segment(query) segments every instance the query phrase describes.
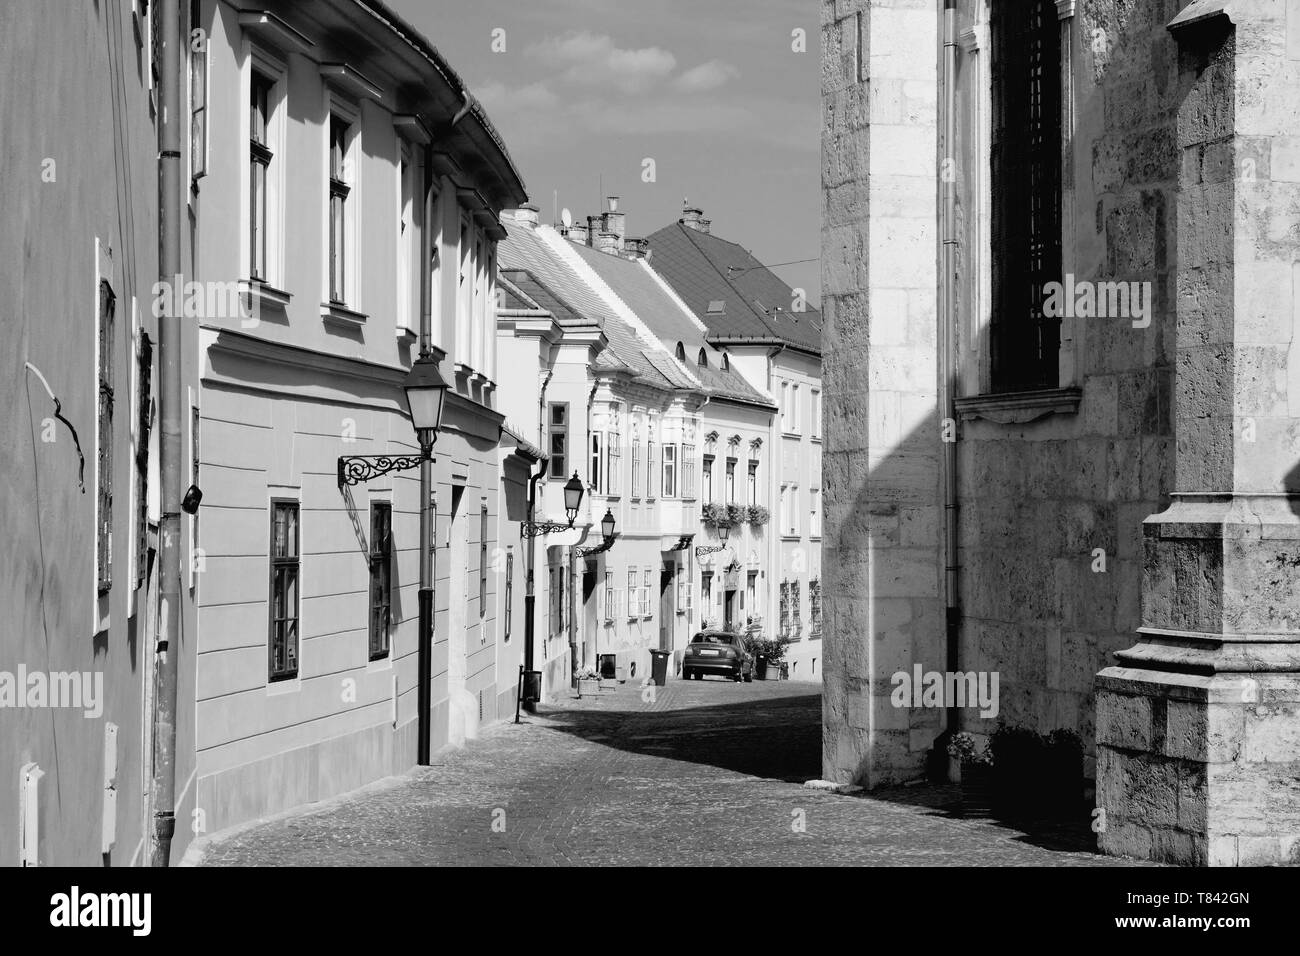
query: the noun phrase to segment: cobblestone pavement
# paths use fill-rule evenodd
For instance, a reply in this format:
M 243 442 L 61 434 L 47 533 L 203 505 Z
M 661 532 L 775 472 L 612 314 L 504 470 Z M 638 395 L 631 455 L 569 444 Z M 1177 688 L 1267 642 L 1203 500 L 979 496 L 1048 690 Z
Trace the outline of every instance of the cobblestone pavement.
M 331 802 L 296 811 L 212 842 L 201 860 L 206 865 L 837 865 L 1099 865 L 1119 863 L 1091 852 L 1087 823 L 1060 832 L 1031 835 L 990 821 L 959 818 L 955 788 L 924 785 L 847 796 L 802 787 L 820 775 L 820 687 L 790 681 L 741 684 L 711 679 L 700 682 L 672 680 L 647 703 L 640 688 L 630 684 L 541 708 L 519 725 L 505 723 L 488 728 L 465 748 L 441 754 L 433 766 Z

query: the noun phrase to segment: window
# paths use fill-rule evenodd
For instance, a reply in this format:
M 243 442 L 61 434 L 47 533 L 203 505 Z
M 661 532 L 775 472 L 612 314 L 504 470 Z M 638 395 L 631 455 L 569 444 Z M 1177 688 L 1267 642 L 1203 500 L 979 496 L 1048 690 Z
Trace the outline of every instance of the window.
M 591 458 L 589 472 L 589 482 L 592 492 L 598 494 L 602 492 L 603 453 L 603 433 L 593 431 L 590 436 Z
M 790 583 L 787 581 L 782 581 L 780 588 L 780 630 L 781 636 L 788 636 L 790 627 Z
M 617 431 L 610 431 L 608 435 L 607 447 L 606 494 L 617 497 L 621 492 L 621 434 Z
M 472 248 L 471 230 L 468 222 L 462 220 L 460 226 L 459 253 L 460 257 L 456 296 L 457 328 L 455 347 L 456 360 L 468 366 L 472 361 L 472 319 L 473 299 Z
M 564 632 L 566 615 L 565 596 L 565 567 L 550 567 L 551 581 L 550 591 L 552 598 L 552 634 L 558 634 Z
M 708 362 L 706 350 L 703 348 L 699 349 L 697 364 L 701 367 L 708 368 Z
M 634 618 L 638 616 L 639 597 L 638 578 L 638 571 L 634 568 L 628 568 L 628 575 L 627 598 L 627 614 L 629 618 Z
M 330 114 L 329 243 L 329 301 L 340 304 L 346 304 L 348 295 L 347 278 L 347 246 L 349 219 L 347 204 L 351 189 L 347 179 L 347 160 L 349 148 L 350 124 L 340 116 Z
M 413 298 L 416 291 L 411 280 L 411 263 L 414 259 L 413 250 L 417 234 L 414 228 L 414 216 L 416 185 L 416 169 L 412 161 L 409 145 L 402 143 L 399 147 L 399 165 L 397 199 L 397 302 L 396 323 L 398 331 L 414 332 L 413 314 Z
M 759 505 L 757 477 L 758 461 L 751 459 L 748 463 L 747 488 L 747 494 L 748 504 L 752 506 Z
M 197 50 L 193 42 L 189 43 L 190 71 L 190 95 L 191 143 L 190 167 L 192 180 L 200 178 L 206 174 L 207 144 L 207 83 L 208 79 L 207 56 L 207 42 L 205 38 Z M 189 25 L 192 38 L 201 28 L 201 0 L 190 0 Z
M 820 581 L 817 577 L 809 580 L 810 623 L 813 630 L 819 632 L 822 619 L 821 604 Z
M 649 568 L 645 568 L 643 576 L 642 599 L 642 615 L 646 618 L 652 617 L 652 582 L 653 570 Z
M 783 485 L 781 489 L 781 499 L 780 503 L 781 515 L 781 526 L 782 534 L 789 536 L 795 536 L 799 535 L 798 510 L 798 487 L 791 485 Z
M 713 571 L 703 571 L 701 575 L 701 602 L 704 609 L 702 613 L 706 621 L 710 610 L 709 609 L 712 603 L 712 591 Z
M 549 436 L 550 478 L 563 479 L 567 477 L 568 423 L 568 415 L 569 407 L 567 403 L 552 403 L 550 407 L 549 422 Z
M 606 570 L 604 580 L 604 619 L 606 623 L 613 623 L 616 609 L 614 582 L 614 572 Z
M 684 363 L 686 360 L 686 355 L 684 345 L 682 342 L 678 342 L 675 351 L 676 358 Z
M 779 405 L 779 412 L 782 430 L 785 432 L 790 432 L 789 397 L 789 384 L 783 380 L 780 384 Z
M 812 538 L 820 538 L 822 534 L 822 523 L 820 489 L 810 489 L 810 526 L 809 533 Z
M 270 145 L 269 131 L 270 115 L 270 100 L 273 81 L 262 73 L 254 70 L 250 85 L 250 137 L 249 150 L 250 172 L 250 277 L 264 281 L 268 276 L 267 264 L 268 205 L 269 169 L 274 155 Z
M 481 507 L 480 536 L 480 576 L 479 599 L 480 620 L 486 617 L 488 581 L 488 536 L 489 532 L 488 509 L 484 503 Z
M 633 498 L 639 498 L 641 495 L 641 482 L 642 478 L 641 469 L 641 449 L 640 442 L 634 439 L 632 443 L 631 456 L 632 454 L 632 483 L 631 494 Z
M 796 383 L 792 383 L 790 389 L 790 399 L 789 412 L 790 420 L 788 429 L 791 433 L 798 434 L 802 432 L 800 413 L 799 394 L 800 386 Z
M 295 677 L 298 673 L 299 563 L 299 502 L 275 499 L 271 503 L 271 521 L 269 627 L 269 679 L 276 680 Z
M 703 458 L 702 465 L 703 489 L 703 497 L 705 501 L 713 501 L 713 470 L 714 456 L 706 454 Z
M 659 460 L 656 443 L 650 439 L 647 443 L 647 457 L 648 463 L 646 489 L 646 498 L 656 498 L 656 483 L 659 467 Z
M 726 502 L 731 503 L 736 503 L 735 486 L 735 479 L 736 459 L 728 457 L 726 461 Z
M 790 617 L 791 623 L 794 627 L 798 627 L 801 622 L 800 609 L 800 582 L 796 579 L 790 583 Z
M 811 389 L 812 416 L 812 437 L 819 440 L 822 436 L 822 412 L 821 391 L 818 389 Z
M 513 550 L 508 548 L 506 556 L 506 570 L 504 616 L 503 634 L 504 640 L 508 642 L 511 636 L 513 611 L 513 577 L 514 557 Z
M 663 465 L 662 495 L 667 498 L 676 497 L 676 459 L 677 445 L 665 444 L 663 448 Z
M 1060 319 L 1044 315 L 1045 286 L 1061 278 L 1061 108 L 1059 24 L 1055 4 L 1049 0 L 1026 0 L 1012 12 L 1006 4 L 994 4 L 990 24 L 993 114 L 991 150 L 993 302 L 990 329 L 991 384 L 995 392 L 1057 387 Z
M 391 502 L 372 502 L 371 507 L 371 536 L 369 561 L 370 585 L 369 657 L 371 661 L 388 657 L 390 646 L 391 614 Z
M 682 497 L 688 499 L 696 498 L 695 479 L 695 445 L 686 443 L 682 447 L 682 459 L 680 464 L 682 476 Z
M 747 573 L 745 594 L 746 596 L 746 605 L 756 619 L 759 615 L 753 613 L 758 609 L 756 592 L 758 572 L 752 570 Z
M 100 595 L 107 593 L 112 587 L 113 469 L 114 432 L 113 425 L 114 395 L 115 295 L 108 281 L 101 280 L 99 289 L 98 368 L 97 440 L 96 561 L 97 590 Z
M 724 370 L 730 370 L 730 363 L 728 354 L 723 353 L 721 357 L 721 368 Z

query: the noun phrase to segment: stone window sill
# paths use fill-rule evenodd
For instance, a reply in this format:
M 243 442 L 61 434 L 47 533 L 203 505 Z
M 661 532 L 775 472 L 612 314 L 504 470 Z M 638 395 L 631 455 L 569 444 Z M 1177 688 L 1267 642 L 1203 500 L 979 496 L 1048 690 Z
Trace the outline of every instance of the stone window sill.
M 352 310 L 337 302 L 326 302 L 321 304 L 320 310 L 322 319 L 328 322 L 332 322 L 342 325 L 354 327 L 363 327 L 368 319 L 367 314 Z
M 1002 424 L 1024 424 L 1055 414 L 1076 414 L 1082 397 L 1082 388 L 1069 387 L 1018 392 L 987 394 L 960 398 L 954 403 L 959 416 L 963 421 L 984 419 Z

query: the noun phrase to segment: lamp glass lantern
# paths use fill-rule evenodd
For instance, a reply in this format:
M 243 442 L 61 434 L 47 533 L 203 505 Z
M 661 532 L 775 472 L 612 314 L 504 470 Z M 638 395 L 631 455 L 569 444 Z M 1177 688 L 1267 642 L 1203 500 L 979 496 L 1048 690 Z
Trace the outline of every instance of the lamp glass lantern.
M 729 524 L 720 524 L 718 528 L 720 540 L 724 542 L 728 541 L 730 526 Z
M 437 361 L 428 355 L 419 358 L 413 363 L 403 385 L 413 426 L 423 447 L 432 446 L 440 429 L 448 385 L 439 373 Z
M 575 470 L 572 477 L 564 484 L 564 498 L 566 515 L 571 528 L 576 519 L 585 489 Z
M 601 522 L 601 528 L 604 539 L 608 541 L 613 538 L 615 527 L 615 519 L 612 514 L 612 510 L 607 508 L 607 512 Z

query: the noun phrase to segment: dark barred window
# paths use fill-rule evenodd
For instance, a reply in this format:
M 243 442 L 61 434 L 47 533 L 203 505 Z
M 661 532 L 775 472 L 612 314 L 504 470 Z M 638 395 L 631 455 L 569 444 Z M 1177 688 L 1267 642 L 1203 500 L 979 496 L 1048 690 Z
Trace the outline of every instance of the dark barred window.
M 1061 280 L 1061 105 L 1059 21 L 1053 0 L 1002 0 L 994 4 L 991 20 L 992 96 L 992 223 L 993 309 L 990 330 L 991 377 L 994 392 L 1057 387 L 1061 320 L 1044 316 L 1045 286 Z

